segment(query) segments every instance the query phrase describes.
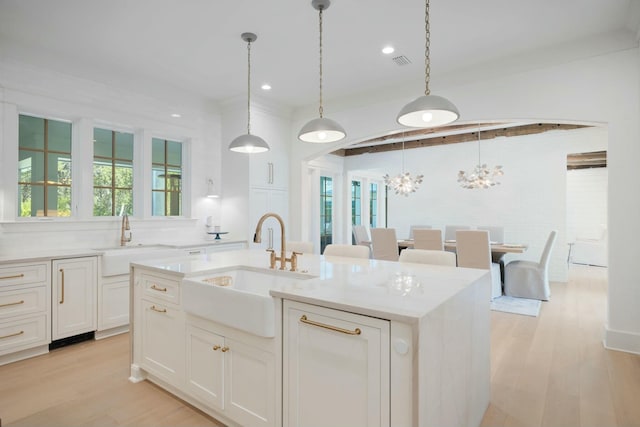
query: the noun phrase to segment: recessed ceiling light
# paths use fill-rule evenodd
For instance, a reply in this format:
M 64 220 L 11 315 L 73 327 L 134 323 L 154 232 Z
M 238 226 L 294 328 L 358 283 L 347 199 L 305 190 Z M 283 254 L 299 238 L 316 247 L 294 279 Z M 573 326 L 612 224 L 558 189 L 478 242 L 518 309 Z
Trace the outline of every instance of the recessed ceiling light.
M 391 46 L 386 46 L 382 48 L 382 53 L 386 54 L 390 54 L 394 52 L 396 50 Z
M 270 84 L 266 83 L 265 83 L 261 86 L 261 90 L 262 89 L 266 91 L 271 90 L 271 88 L 272 88 Z
M 172 112 L 171 117 L 176 118 L 180 118 L 181 116 L 182 115 L 177 113 L 173 113 Z

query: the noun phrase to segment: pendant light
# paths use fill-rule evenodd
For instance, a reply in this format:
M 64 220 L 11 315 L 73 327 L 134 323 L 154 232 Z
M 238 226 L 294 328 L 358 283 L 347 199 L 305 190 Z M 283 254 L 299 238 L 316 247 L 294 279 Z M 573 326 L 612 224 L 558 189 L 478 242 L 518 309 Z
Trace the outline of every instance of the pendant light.
M 257 39 L 257 35 L 249 32 L 240 34 L 243 41 L 247 42 L 248 69 L 247 78 L 247 134 L 236 137 L 229 146 L 229 150 L 242 153 L 260 153 L 270 150 L 269 146 L 265 140 L 255 135 L 251 135 L 250 122 L 250 105 L 251 87 L 250 83 L 251 79 L 251 64 L 250 60 L 251 56 L 251 43 Z
M 505 175 L 501 165 L 497 165 L 492 169 L 489 168 L 486 163 L 482 163 L 481 159 L 480 146 L 481 137 L 480 124 L 478 124 L 478 162 L 474 169 L 469 172 L 459 171 L 457 180 L 460 184 L 462 188 L 469 189 L 487 189 L 501 183 L 496 178 Z
M 330 0 L 312 0 L 312 6 L 319 11 L 319 56 L 320 60 L 319 65 L 319 118 L 313 119 L 303 126 L 298 135 L 299 139 L 306 142 L 319 143 L 327 143 L 339 141 L 346 137 L 346 133 L 342 127 L 338 123 L 333 120 L 323 117 L 323 113 L 322 82 L 323 74 L 322 51 L 323 47 L 322 43 L 323 15 L 323 10 L 326 10 L 330 5 Z
M 430 94 L 429 84 L 430 74 L 430 36 L 429 13 L 429 0 L 425 0 L 425 90 L 424 95 L 417 98 L 413 101 L 403 107 L 396 119 L 399 124 L 410 127 L 418 127 L 423 128 L 441 126 L 452 122 L 458 119 L 459 113 L 455 105 L 445 98 Z
M 402 195 L 406 197 L 417 190 L 422 182 L 424 176 L 421 174 L 412 177 L 410 173 L 404 171 L 404 151 L 405 135 L 403 131 L 402 148 L 402 166 L 401 173 L 393 177 L 388 174 L 384 175 L 383 177 L 385 185 L 393 189 L 396 195 Z

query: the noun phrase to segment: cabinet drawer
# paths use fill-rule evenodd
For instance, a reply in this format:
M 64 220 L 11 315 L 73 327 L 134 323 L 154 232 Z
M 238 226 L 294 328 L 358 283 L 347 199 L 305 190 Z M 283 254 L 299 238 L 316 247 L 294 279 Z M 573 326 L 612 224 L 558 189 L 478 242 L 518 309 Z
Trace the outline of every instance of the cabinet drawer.
M 32 347 L 49 343 L 46 325 L 46 315 L 44 314 L 39 316 L 29 317 L 23 319 L 0 323 L 0 355 L 22 350 Z
M 47 266 L 46 262 L 41 264 L 21 264 L 5 266 L 0 267 L 0 288 L 6 286 L 28 284 L 46 282 L 47 278 Z
M 46 298 L 46 287 L 42 286 L 36 287 L 0 292 L 0 320 L 13 316 L 40 313 L 46 313 L 47 309 Z
M 150 275 L 144 274 L 140 276 L 142 281 L 141 285 L 145 295 L 148 296 L 160 299 L 176 304 L 180 304 L 180 292 L 179 281 L 177 281 Z

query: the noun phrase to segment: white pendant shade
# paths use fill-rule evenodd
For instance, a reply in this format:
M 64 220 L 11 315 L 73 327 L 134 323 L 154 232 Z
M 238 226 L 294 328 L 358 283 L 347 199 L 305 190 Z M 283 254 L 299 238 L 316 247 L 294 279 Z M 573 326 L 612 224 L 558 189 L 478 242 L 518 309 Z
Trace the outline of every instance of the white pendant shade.
M 301 141 L 316 143 L 326 143 L 335 142 L 343 139 L 346 135 L 345 130 L 336 122 L 327 118 L 317 118 L 308 122 L 300 131 L 298 137 Z
M 435 95 L 424 95 L 417 98 L 403 107 L 396 119 L 399 124 L 409 127 L 426 128 L 444 125 L 452 122 L 458 119 L 459 113 L 455 105 L 445 98 Z
M 268 151 L 269 147 L 265 140 L 257 136 L 250 134 L 245 134 L 235 138 L 229 146 L 229 150 L 236 152 L 249 154 L 254 153 L 260 153 Z

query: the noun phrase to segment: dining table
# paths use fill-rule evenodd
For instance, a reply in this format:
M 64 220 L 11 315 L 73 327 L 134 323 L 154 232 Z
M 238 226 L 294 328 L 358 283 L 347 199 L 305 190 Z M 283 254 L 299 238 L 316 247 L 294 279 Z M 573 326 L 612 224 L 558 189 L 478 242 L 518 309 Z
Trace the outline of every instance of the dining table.
M 516 243 L 506 243 L 490 242 L 492 256 L 498 256 L 503 255 L 509 253 L 524 253 L 528 249 L 528 245 L 524 244 Z M 406 248 L 414 248 L 414 239 L 403 239 L 398 241 L 398 245 L 400 250 Z M 456 240 L 444 240 L 444 249 L 455 250 L 456 248 Z

